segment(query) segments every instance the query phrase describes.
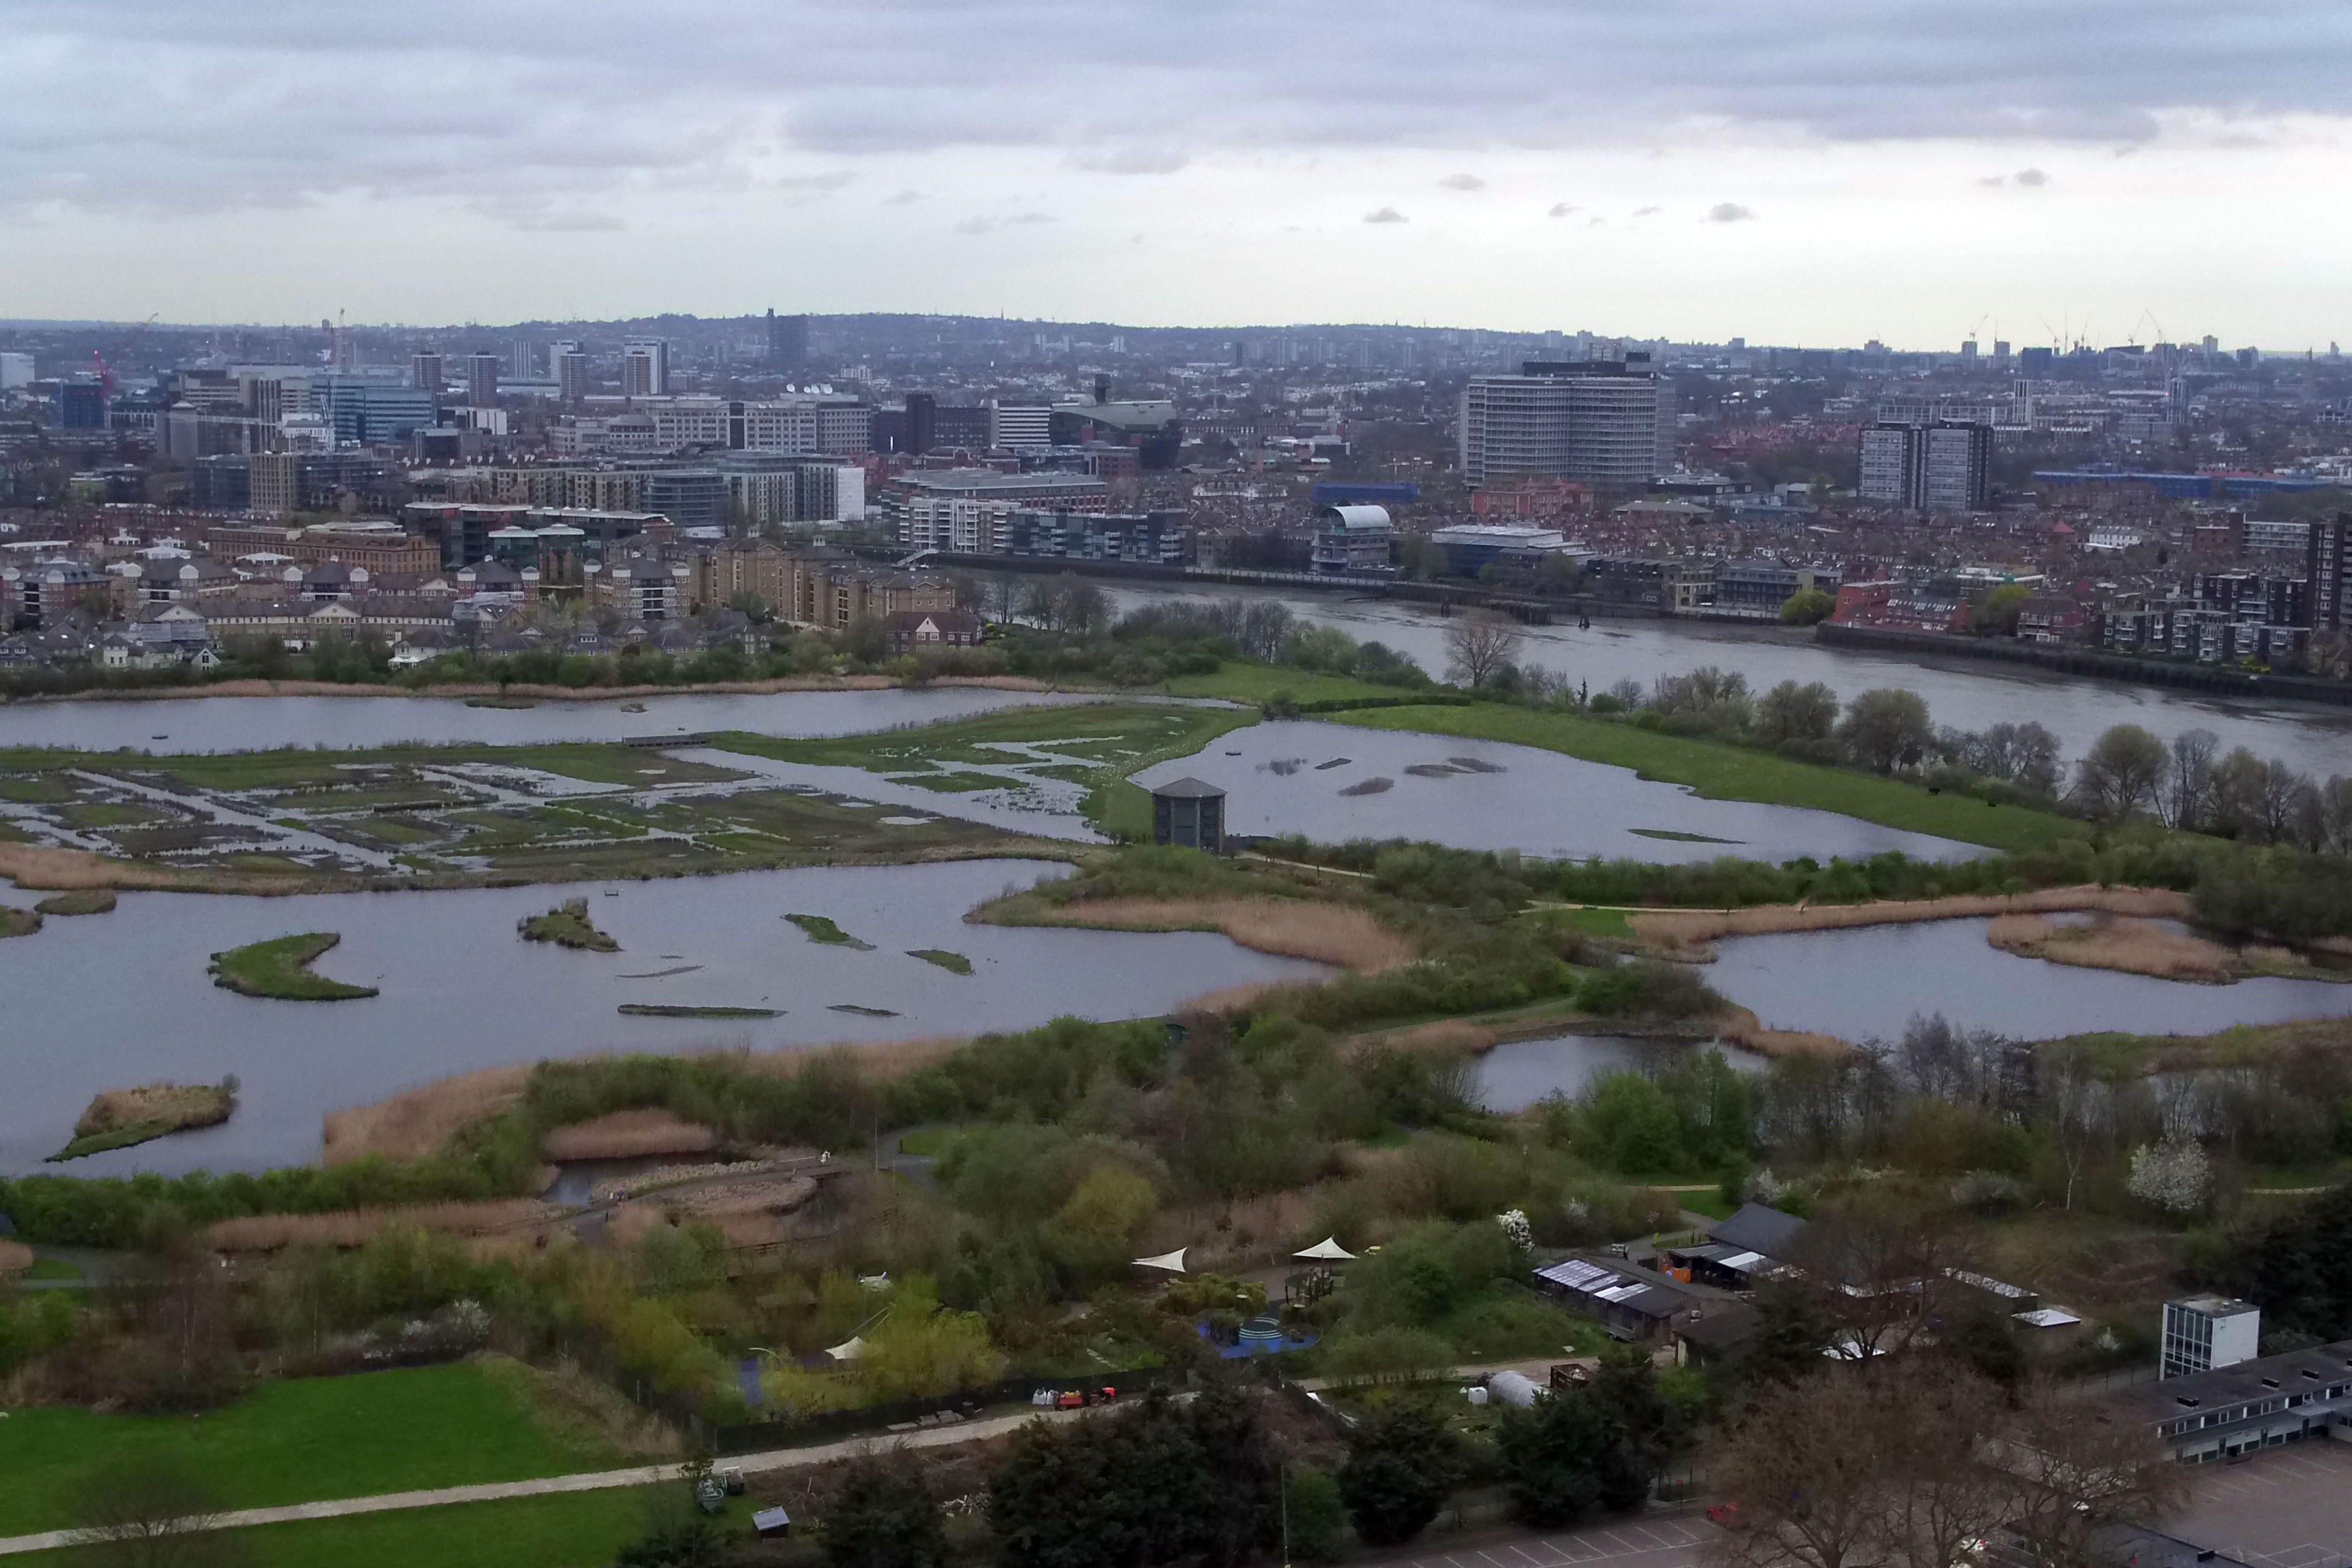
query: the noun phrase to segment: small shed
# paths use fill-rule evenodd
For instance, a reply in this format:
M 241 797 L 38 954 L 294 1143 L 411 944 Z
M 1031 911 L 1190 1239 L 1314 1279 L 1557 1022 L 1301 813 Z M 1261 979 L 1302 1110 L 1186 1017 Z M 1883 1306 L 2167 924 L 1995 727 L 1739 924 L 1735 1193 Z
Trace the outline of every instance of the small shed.
M 1152 789 L 1154 843 L 1200 849 L 1212 854 L 1222 853 L 1223 846 L 1225 791 L 1214 786 L 1189 776 Z

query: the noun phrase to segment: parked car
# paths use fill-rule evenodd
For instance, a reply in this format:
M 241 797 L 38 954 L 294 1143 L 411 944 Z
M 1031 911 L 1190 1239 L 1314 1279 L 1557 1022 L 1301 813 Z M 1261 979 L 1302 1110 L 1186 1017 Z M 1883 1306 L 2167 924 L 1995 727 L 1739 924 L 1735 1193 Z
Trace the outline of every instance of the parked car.
M 1723 1529 L 1736 1531 L 1748 1529 L 1749 1523 L 1738 1502 L 1724 1501 L 1708 1505 L 1704 1511 L 1708 1520 Z

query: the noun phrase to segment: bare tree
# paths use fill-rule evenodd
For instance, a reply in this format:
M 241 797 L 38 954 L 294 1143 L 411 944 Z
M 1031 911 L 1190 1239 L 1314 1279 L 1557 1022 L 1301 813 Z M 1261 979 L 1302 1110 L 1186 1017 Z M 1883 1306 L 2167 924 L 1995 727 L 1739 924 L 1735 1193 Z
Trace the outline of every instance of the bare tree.
M 2187 831 L 2200 831 L 2210 821 L 2213 809 L 2213 771 L 2220 747 L 2219 737 L 2205 729 L 2189 729 L 2175 737 L 2169 748 L 2170 772 L 2164 793 L 2164 815 L 2168 826 Z
M 1890 1466 L 1879 1437 L 1890 1425 L 1887 1402 L 1872 1380 L 1852 1373 L 1832 1372 L 1812 1375 L 1791 1388 L 1775 1388 L 1733 1434 L 1716 1468 L 1717 1486 L 1738 1509 L 1748 1528 L 1720 1537 L 1714 1552 L 1725 1568 L 1841 1568 L 1877 1561 L 1885 1521 Z
M 2051 1568 L 2089 1568 L 2105 1561 L 2094 1549 L 2099 1535 L 2117 1520 L 2144 1524 L 2158 1522 L 2179 1504 L 2186 1473 L 2164 1453 L 2150 1425 L 2111 1419 L 2097 1401 L 2045 1386 L 2031 1390 L 1990 1451 L 2010 1479 L 2009 1523 L 2024 1542 L 2032 1560 Z
M 220 1532 L 221 1510 L 212 1492 L 194 1475 L 165 1460 L 111 1462 L 86 1485 L 76 1511 L 83 1523 L 72 1532 L 72 1541 L 91 1562 L 128 1568 L 205 1568 L 236 1561 L 234 1538 Z
M 1985 1435 L 1994 1430 L 2004 1416 L 2000 1392 L 1993 1384 L 1945 1358 L 1908 1359 L 1881 1387 L 1887 1402 L 1900 1408 L 1906 1418 L 1889 1423 L 1883 1434 L 1891 1482 L 1885 1528 L 1887 1558 L 1904 1568 L 1948 1568 L 1967 1560 L 1968 1543 L 1989 1536 L 2006 1519 L 2012 1491 L 2004 1474 L 1984 1463 L 1980 1452 Z
M 1466 613 L 1451 621 L 1445 632 L 1445 643 L 1449 656 L 1449 675 L 1459 683 L 1475 688 L 1486 685 L 1514 660 L 1525 636 L 1519 625 L 1505 618 L 1486 613 Z
M 2063 1207 L 2070 1211 L 2076 1184 L 2098 1136 L 2103 1088 L 2084 1051 L 2067 1046 L 2046 1047 L 2037 1068 L 2041 1100 L 2065 1171 Z

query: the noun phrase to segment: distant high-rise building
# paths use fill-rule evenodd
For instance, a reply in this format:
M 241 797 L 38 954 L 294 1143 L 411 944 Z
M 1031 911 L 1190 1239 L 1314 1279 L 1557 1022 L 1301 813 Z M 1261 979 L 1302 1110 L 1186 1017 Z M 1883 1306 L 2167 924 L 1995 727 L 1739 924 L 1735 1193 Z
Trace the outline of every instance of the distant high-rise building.
M 104 430 L 108 424 L 106 388 L 98 381 L 73 381 L 58 382 L 51 400 L 54 423 L 61 429 L 86 431 Z
M 1993 358 L 1997 363 L 2006 364 L 2011 355 L 2011 344 L 2009 340 L 1995 339 L 1993 346 Z
M 36 362 L 33 354 L 19 352 L 0 352 L 0 392 L 29 387 L 36 377 Z
M 668 345 L 666 339 L 632 339 L 625 344 L 623 366 L 623 393 L 628 396 L 662 396 L 669 393 Z
M 469 404 L 476 407 L 496 406 L 503 366 L 502 357 L 494 351 L 473 352 L 467 360 L 467 382 Z
M 1964 366 L 1972 367 L 1979 358 L 1979 343 L 1976 338 L 1970 337 L 1964 340 L 1959 351 Z
M 932 450 L 937 444 L 937 423 L 938 405 L 936 397 L 929 392 L 910 392 L 905 397 L 907 451 L 919 455 Z
M 437 352 L 421 351 L 412 355 L 410 382 L 413 388 L 429 392 L 437 398 L 446 389 L 446 373 L 443 356 Z
M 1463 394 L 1459 434 L 1460 455 L 1465 478 L 1474 489 L 1494 480 L 1524 476 L 1558 477 L 1602 486 L 1644 486 L 1672 468 L 1675 411 L 1671 391 L 1663 384 L 1645 354 L 1635 352 L 1618 360 L 1526 362 L 1520 373 L 1472 377 Z
M 585 397 L 587 392 L 589 362 L 587 355 L 576 340 L 562 340 L 552 345 L 550 353 L 550 371 L 557 384 L 560 400 L 568 403 L 576 403 Z
M 989 404 L 989 433 L 987 444 L 992 448 L 1010 449 L 1051 444 L 1052 407 L 1045 405 L 1011 405 L 996 400 Z
M 1913 509 L 1979 512 L 1989 507 L 1992 431 L 1988 424 L 1930 418 L 1917 421 L 1884 418 L 1864 428 L 1861 434 L 1858 494 L 1863 500 Z
M 2305 576 L 2309 584 L 2310 624 L 2316 630 L 2335 630 L 2352 625 L 2352 513 L 2339 513 L 2332 521 L 2312 521 L 2306 539 Z
M 769 368 L 781 371 L 797 371 L 804 367 L 808 357 L 809 337 L 809 320 L 806 315 L 778 316 L 771 307 L 766 315 L 766 355 Z
M 510 341 L 508 356 L 509 371 L 513 379 L 520 381 L 535 379 L 537 358 L 535 350 L 528 340 L 517 339 Z

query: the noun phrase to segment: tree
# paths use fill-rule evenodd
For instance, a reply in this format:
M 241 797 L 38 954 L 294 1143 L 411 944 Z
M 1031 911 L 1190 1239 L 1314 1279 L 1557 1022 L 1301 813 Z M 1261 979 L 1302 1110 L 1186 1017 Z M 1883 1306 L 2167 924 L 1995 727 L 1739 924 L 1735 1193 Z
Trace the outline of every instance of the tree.
M 1339 1555 L 1347 1515 L 1339 1481 L 1329 1471 L 1304 1469 L 1287 1475 L 1282 1506 L 1286 1538 L 1291 1556 L 1309 1561 L 1329 1561 Z
M 1780 612 L 1780 619 L 1785 625 L 1813 625 L 1828 618 L 1835 608 L 1835 598 L 1826 591 L 1814 585 L 1799 588 L 1785 601 Z
M 2177 1139 L 2155 1145 L 2141 1145 L 2133 1151 L 2126 1187 L 2134 1197 L 2175 1215 L 2193 1214 L 2203 1208 L 2211 1192 L 2211 1167 L 2201 1145 L 2191 1139 Z
M 1463 614 L 1451 620 L 1444 635 L 1449 657 L 1449 677 L 1475 689 L 1487 685 L 1513 662 L 1523 641 L 1523 632 L 1517 623 L 1500 616 L 1475 612 Z
M 1994 1430 L 2004 1416 L 2001 1394 L 1991 1383 L 1950 1361 L 1917 1360 L 1903 1366 L 1882 1389 L 1882 1397 L 1900 1406 L 1904 1417 L 1872 1434 L 1888 1446 L 1885 1453 L 1892 1502 L 1885 1524 L 1886 1554 L 1904 1568 L 1948 1568 L 1968 1560 L 1968 1543 L 1990 1536 L 2005 1519 L 2012 1490 L 2008 1476 L 1984 1462 L 1979 1452 L 1984 1435 Z
M 2098 1539 L 2118 1520 L 2142 1525 L 2159 1521 L 2179 1502 L 2188 1472 L 2163 1451 L 2147 1423 L 2111 1419 L 2099 1404 L 2059 1389 L 2042 1386 L 2031 1392 L 1998 1434 L 1994 1458 L 2005 1474 L 2010 1492 L 2002 1515 L 2034 1563 L 2084 1568 L 2110 1560 L 2096 1552 Z
M 1581 1144 L 1587 1146 L 1598 1165 L 1622 1175 L 1643 1176 L 1670 1172 L 1681 1163 L 1682 1148 L 1674 1108 L 1654 1081 L 1638 1071 L 1625 1071 L 1607 1073 L 1585 1092 L 1581 1101 Z
M 1607 1501 L 1612 1506 L 1630 1507 L 1646 1495 L 1650 1473 L 1600 1402 L 1585 1390 L 1568 1390 L 1542 1397 L 1528 1408 L 1506 1408 L 1496 1431 L 1497 1457 L 1517 1512 L 1523 1521 L 1544 1529 L 1572 1525 Z
M 1970 629 L 1979 635 L 2014 636 L 2023 603 L 2032 597 L 2032 590 L 2022 584 L 2005 583 L 1991 590 L 1973 606 L 1970 614 Z
M 1833 690 L 1822 682 L 1804 683 L 1786 679 L 1765 693 L 1759 703 L 1756 720 L 1759 737 L 1771 745 L 1825 742 L 1832 737 L 1838 720 L 1838 699 Z
M 868 1455 L 851 1459 L 823 1517 L 821 1541 L 828 1568 L 936 1568 L 947 1559 L 947 1546 L 940 1511 L 924 1486 L 919 1467 L 904 1450 L 885 1456 Z
M 1908 1420 L 1907 1413 L 1890 1414 L 1885 1393 L 1872 1377 L 1846 1371 L 1767 1392 L 1736 1429 L 1713 1467 L 1716 1487 L 1738 1508 L 1748 1529 L 1726 1536 L 1720 1552 L 1728 1563 L 1760 1568 L 1839 1568 L 1876 1560 L 1888 1503 L 1890 1429 Z
M 1339 1475 L 1340 1491 L 1358 1534 L 1370 1546 L 1392 1546 L 1413 1540 L 1436 1516 L 1458 1476 L 1456 1440 L 1441 1416 L 1423 1406 L 1400 1403 L 1372 1413 L 1356 1428 L 1348 1460 Z
M 2263 1303 L 2266 1325 L 2314 1334 L 2326 1342 L 2352 1336 L 2352 1184 L 2344 1184 L 2272 1222 L 2251 1245 L 2235 1268 L 2241 1286 L 2250 1297 Z
M 2190 831 L 2203 831 L 2211 821 L 2214 808 L 2214 770 L 2220 738 L 2210 730 L 2190 729 L 2175 736 L 2169 748 L 2170 767 L 2162 801 L 2164 818 L 2169 827 Z
M 218 1530 L 222 1508 L 204 1480 L 167 1459 L 113 1458 L 82 1487 L 75 1511 L 80 1521 L 71 1539 L 89 1561 L 129 1568 L 193 1568 L 236 1561 L 234 1538 Z
M 1838 727 L 1837 737 L 1853 761 L 1883 775 L 1916 766 L 1924 758 L 1934 735 L 1926 702 L 1916 694 L 1901 688 L 1881 688 L 1860 694 L 1853 700 Z
M 2154 803 L 2159 784 L 2165 779 L 2171 761 L 2166 747 L 2152 733 L 2137 725 L 2122 724 L 2104 731 L 2078 765 L 2076 792 L 2092 810 L 2110 821 L 2120 821 L 2143 805 Z

